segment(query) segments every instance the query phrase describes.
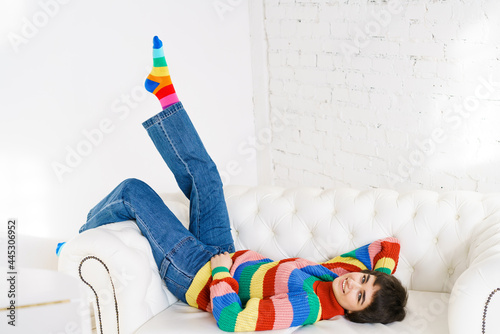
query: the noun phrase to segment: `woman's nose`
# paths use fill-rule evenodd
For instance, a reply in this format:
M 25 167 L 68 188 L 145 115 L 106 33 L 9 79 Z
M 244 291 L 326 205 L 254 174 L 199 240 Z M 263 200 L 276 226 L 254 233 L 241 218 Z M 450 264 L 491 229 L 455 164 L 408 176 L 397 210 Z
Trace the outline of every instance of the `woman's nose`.
M 350 279 L 348 280 L 349 286 L 350 289 L 357 288 L 361 285 L 360 284 L 354 280 L 352 279 Z

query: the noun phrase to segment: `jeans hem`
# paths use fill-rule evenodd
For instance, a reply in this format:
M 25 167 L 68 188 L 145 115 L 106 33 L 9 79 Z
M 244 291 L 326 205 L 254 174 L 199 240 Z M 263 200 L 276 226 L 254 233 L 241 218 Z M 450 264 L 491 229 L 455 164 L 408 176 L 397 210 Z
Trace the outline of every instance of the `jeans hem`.
M 167 107 L 162 111 L 148 119 L 142 123 L 143 126 L 146 130 L 155 124 L 158 123 L 174 114 L 178 111 L 184 109 L 184 108 L 181 102 L 177 102 Z

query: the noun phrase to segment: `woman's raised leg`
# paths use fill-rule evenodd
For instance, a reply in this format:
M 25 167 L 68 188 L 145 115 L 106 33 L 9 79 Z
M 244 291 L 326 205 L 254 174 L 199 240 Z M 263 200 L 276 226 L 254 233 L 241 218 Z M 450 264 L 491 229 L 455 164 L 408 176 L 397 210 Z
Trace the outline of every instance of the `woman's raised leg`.
M 215 164 L 207 152 L 200 138 L 182 104 L 178 99 L 172 84 L 167 64 L 165 60 L 161 41 L 155 36 L 153 48 L 154 67 L 145 84 L 147 90 L 157 96 L 165 110 L 145 121 L 143 125 L 164 160 L 174 175 L 180 188 L 190 201 L 190 222 L 189 231 L 204 244 L 216 247 L 221 251 L 234 252 L 234 245 L 230 230 L 230 224 L 222 186 L 222 182 Z

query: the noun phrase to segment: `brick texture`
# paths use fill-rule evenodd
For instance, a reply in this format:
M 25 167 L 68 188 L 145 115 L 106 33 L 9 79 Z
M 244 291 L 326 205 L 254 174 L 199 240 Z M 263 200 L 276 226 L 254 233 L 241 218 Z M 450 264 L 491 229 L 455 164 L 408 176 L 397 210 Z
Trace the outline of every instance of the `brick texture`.
M 442 191 L 460 189 L 487 192 L 500 190 L 500 4 L 497 0 L 463 1 L 341 0 L 335 1 L 264 0 L 265 30 L 268 42 L 269 94 L 270 109 L 287 116 L 286 128 L 275 129 L 271 147 L 274 183 L 278 185 L 307 185 L 327 187 L 383 187 L 403 191 L 418 188 Z

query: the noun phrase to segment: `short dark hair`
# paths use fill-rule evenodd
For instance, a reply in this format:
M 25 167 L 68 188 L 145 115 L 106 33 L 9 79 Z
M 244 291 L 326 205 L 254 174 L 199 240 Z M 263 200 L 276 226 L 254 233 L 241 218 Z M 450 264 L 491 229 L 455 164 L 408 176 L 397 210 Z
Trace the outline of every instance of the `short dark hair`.
M 368 307 L 360 311 L 346 312 L 345 317 L 352 322 L 363 323 L 378 323 L 387 324 L 396 321 L 401 321 L 405 318 L 406 312 L 405 308 L 407 301 L 407 292 L 398 279 L 391 275 L 377 271 L 363 270 L 362 273 L 366 273 L 374 276 L 375 278 L 374 286 L 378 286 L 379 288 L 373 295 L 372 301 Z

